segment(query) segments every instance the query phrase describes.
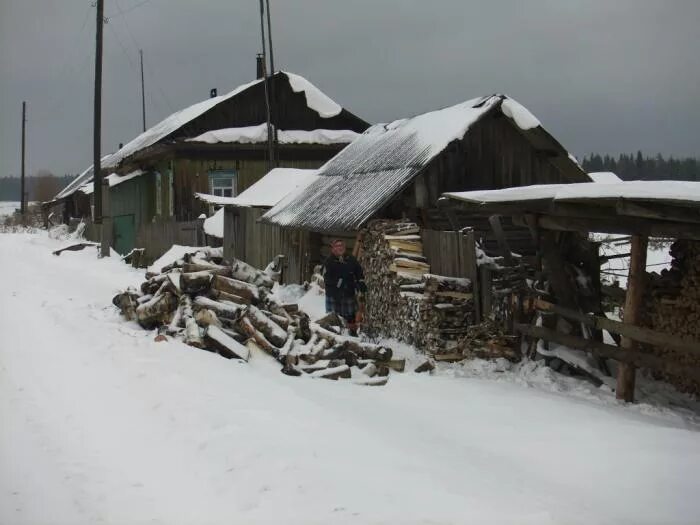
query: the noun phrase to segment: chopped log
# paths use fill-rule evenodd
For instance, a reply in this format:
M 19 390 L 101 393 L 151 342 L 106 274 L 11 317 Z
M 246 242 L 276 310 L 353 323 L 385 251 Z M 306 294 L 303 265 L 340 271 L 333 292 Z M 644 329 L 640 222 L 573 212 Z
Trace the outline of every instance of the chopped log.
M 250 304 L 250 300 L 239 296 L 212 288 L 208 292 L 208 296 L 213 299 L 224 302 L 230 302 L 238 304 L 245 305 Z
M 216 290 L 236 295 L 250 301 L 255 302 L 259 301 L 260 297 L 259 292 L 257 287 L 248 283 L 233 278 L 229 278 L 219 275 L 214 275 L 212 286 Z
M 260 286 L 268 288 L 272 288 L 274 285 L 274 280 L 267 274 L 263 271 L 257 269 L 241 260 L 234 260 L 231 265 L 232 277 L 239 280 L 256 286 Z
M 430 371 L 434 370 L 435 366 L 428 360 L 427 360 L 415 368 L 414 371 L 416 373 L 430 372 Z
M 170 291 L 158 292 L 151 300 L 139 305 L 136 309 L 137 320 L 141 326 L 147 329 L 151 329 L 168 321 L 172 312 L 176 309 L 177 299 Z
M 210 288 L 214 274 L 210 271 L 197 271 L 199 272 L 187 273 L 180 273 L 180 289 L 183 293 L 196 294 L 204 292 Z
M 122 315 L 128 320 L 132 320 L 136 319 L 136 309 L 138 305 L 138 295 L 132 291 L 125 291 L 125 292 L 118 294 L 113 298 L 112 303 L 119 308 Z
M 275 358 L 279 358 L 279 349 L 269 342 L 262 333 L 258 331 L 247 316 L 244 316 L 240 318 L 238 323 L 241 330 L 243 332 L 249 337 L 254 340 L 257 345 L 267 353 Z
M 273 313 L 271 313 L 268 317 L 274 322 L 280 326 L 283 330 L 287 330 L 289 328 L 290 324 L 290 320 L 289 318 L 285 316 L 281 316 Z
M 201 335 L 200 329 L 194 318 L 191 298 L 187 295 L 183 294 L 180 298 L 180 305 L 182 308 L 182 314 L 183 322 L 185 327 L 183 341 L 187 344 L 199 348 L 203 348 L 204 344 Z
M 168 334 L 172 335 L 178 332 L 183 325 L 184 327 L 183 316 L 183 312 L 184 310 L 181 302 L 180 302 L 168 326 L 167 331 Z
M 351 374 L 350 367 L 345 364 L 336 367 L 319 370 L 310 373 L 310 376 L 316 378 L 321 378 L 333 380 L 336 380 L 340 378 L 350 378 Z
M 267 316 L 259 309 L 251 304 L 246 310 L 245 314 L 250 320 L 254 327 L 264 335 L 266 339 L 279 348 L 284 345 L 287 338 L 285 330 Z
M 182 268 L 183 272 L 190 273 L 194 273 L 206 271 L 215 274 L 222 275 L 228 277 L 232 277 L 232 271 L 230 267 L 212 264 L 212 263 L 205 264 L 197 263 L 185 263 Z
M 218 327 L 212 324 L 207 327 L 204 333 L 204 339 L 207 346 L 213 349 L 223 356 L 229 359 L 237 358 L 248 362 L 250 355 L 250 350 L 231 337 Z
M 206 308 L 201 308 L 196 311 L 194 315 L 196 321 L 199 326 L 204 328 L 213 325 L 221 328 L 221 322 L 218 318 L 217 314 L 213 310 Z
M 332 327 L 343 328 L 344 324 L 343 320 L 335 312 L 331 312 L 320 318 L 316 320 L 316 324 L 326 329 L 330 329 Z
M 204 296 L 197 296 L 194 301 L 195 308 L 200 309 L 209 309 L 216 313 L 217 316 L 228 319 L 236 320 L 245 312 L 248 306 L 231 303 L 216 301 Z
M 450 353 L 448 354 L 437 354 L 433 355 L 433 360 L 440 362 L 455 362 L 464 360 L 467 357 L 461 353 Z

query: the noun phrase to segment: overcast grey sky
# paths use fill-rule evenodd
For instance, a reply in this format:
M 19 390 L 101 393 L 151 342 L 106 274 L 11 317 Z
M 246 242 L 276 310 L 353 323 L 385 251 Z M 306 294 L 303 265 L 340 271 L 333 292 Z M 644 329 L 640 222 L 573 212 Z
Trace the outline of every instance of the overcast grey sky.
M 491 0 L 271 0 L 276 66 L 305 76 L 343 106 L 371 122 L 386 121 L 434 109 L 493 92 L 507 93 L 528 107 L 569 150 L 579 157 L 590 152 L 613 153 L 641 150 L 648 154 L 700 155 L 700 0 Z M 149 126 L 176 110 L 207 97 L 212 86 L 222 93 L 254 78 L 254 57 L 260 46 L 258 0 L 104 0 L 108 20 L 104 37 L 103 152 L 111 151 L 141 132 L 138 48 L 144 48 L 146 68 L 147 116 Z M 19 173 L 21 101 L 28 101 L 28 170 L 49 169 L 58 174 L 79 172 L 91 163 L 95 12 L 90 0 L 0 0 L 0 176 Z

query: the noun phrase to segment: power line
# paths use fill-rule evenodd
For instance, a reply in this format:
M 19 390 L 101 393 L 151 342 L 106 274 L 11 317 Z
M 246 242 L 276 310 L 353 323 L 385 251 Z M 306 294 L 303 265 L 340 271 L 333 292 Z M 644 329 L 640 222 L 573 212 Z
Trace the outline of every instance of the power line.
M 122 10 L 119 6 L 117 1 L 117 8 L 118 10 L 117 14 L 112 15 L 107 18 L 117 18 L 127 14 L 146 4 L 152 0 L 144 0 L 133 5 L 125 10 Z
M 175 111 L 174 107 L 158 82 L 149 62 L 145 62 L 145 66 L 148 71 L 152 81 L 171 113 Z M 126 18 L 124 18 L 123 22 L 135 47 L 135 49 L 138 53 L 143 48 L 137 40 Z M 147 0 L 138 4 L 127 10 L 123 10 L 120 5 L 119 0 L 115 0 L 115 4 L 117 8 L 119 15 L 125 14 L 146 3 Z

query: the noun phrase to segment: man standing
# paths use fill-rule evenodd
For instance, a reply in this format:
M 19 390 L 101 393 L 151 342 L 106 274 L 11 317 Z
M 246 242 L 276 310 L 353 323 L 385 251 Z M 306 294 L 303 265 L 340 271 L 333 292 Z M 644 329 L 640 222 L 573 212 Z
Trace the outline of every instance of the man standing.
M 358 306 L 356 294 L 361 294 L 367 292 L 362 269 L 355 256 L 345 254 L 346 246 L 343 240 L 337 239 L 330 242 L 331 253 L 324 263 L 324 280 L 326 296 L 326 312 L 333 312 L 346 320 L 351 334 L 356 336 L 357 330 L 357 322 L 356 318 Z

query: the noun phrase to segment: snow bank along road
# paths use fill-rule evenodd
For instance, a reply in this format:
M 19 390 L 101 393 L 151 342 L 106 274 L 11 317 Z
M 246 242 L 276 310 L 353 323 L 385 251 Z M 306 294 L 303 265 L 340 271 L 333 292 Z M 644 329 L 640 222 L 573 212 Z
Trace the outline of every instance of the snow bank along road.
M 700 512 L 700 433 L 694 422 L 668 410 L 643 410 L 529 388 L 515 382 L 395 373 L 386 387 L 374 388 L 344 383 L 282 376 L 275 365 L 260 357 L 246 365 L 175 343 L 154 343 L 152 334 L 120 319 L 109 300 L 118 288 L 138 283 L 142 275 L 115 260 L 96 260 L 93 250 L 51 256 L 58 243 L 42 235 L 0 234 L 0 289 L 2 293 L 0 332 L 0 524 L 66 524 L 397 523 L 590 524 L 605 523 L 698 523 Z

